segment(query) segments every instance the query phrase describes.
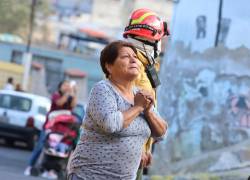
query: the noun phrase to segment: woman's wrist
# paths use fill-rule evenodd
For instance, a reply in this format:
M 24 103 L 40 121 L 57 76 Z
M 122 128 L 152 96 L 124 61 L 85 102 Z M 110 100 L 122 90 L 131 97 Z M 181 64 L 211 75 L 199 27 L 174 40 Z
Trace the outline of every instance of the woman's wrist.
M 151 106 L 150 108 L 144 111 L 145 116 L 147 117 L 151 116 L 153 112 L 152 107 Z
M 133 107 L 137 109 L 139 114 L 143 112 L 144 110 L 144 108 L 143 107 L 138 105 L 134 105 Z

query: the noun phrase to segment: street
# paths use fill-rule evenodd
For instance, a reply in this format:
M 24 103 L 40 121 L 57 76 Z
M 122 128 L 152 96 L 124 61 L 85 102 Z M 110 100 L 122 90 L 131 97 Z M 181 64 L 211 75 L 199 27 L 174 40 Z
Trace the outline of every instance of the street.
M 41 180 L 45 178 L 37 177 L 28 177 L 23 174 L 25 168 L 27 164 L 29 156 L 30 156 L 31 152 L 25 149 L 23 144 L 19 143 L 12 147 L 10 147 L 4 144 L 4 141 L 0 139 L 0 179 L 3 180 Z

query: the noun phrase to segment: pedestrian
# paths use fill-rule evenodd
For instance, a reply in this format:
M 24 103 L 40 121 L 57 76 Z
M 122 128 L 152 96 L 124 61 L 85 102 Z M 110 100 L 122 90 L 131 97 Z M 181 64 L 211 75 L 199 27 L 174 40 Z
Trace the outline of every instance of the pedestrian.
M 69 110 L 71 111 L 76 105 L 76 92 L 75 88 L 71 87 L 69 82 L 66 80 L 63 81 L 59 83 L 57 91 L 53 93 L 51 97 L 51 101 L 52 101 L 50 110 L 47 115 L 46 118 L 46 120 L 40 133 L 40 134 L 36 147 L 33 149 L 32 154 L 30 158 L 29 163 L 27 167 L 24 172 L 25 175 L 29 176 L 31 173 L 31 168 L 35 166 L 38 159 L 42 151 L 42 149 L 44 145 L 46 136 L 45 127 L 48 121 L 48 116 L 50 112 L 58 110 Z
M 153 95 L 145 90 L 141 91 L 134 86 L 134 81 L 139 73 L 139 66 L 135 48 L 131 43 L 122 41 L 116 41 L 109 44 L 102 50 L 100 58 L 100 63 L 103 71 L 107 78 L 95 84 L 91 91 L 83 124 L 84 130 L 68 164 L 68 180 L 98 179 L 99 180 L 116 180 L 120 179 L 127 180 L 131 180 L 136 178 L 136 172 L 139 166 L 143 144 L 150 136 L 157 137 L 161 137 L 165 134 L 167 127 L 166 123 L 153 108 L 154 100 Z
M 140 88 L 149 91 L 154 94 L 154 99 L 156 102 L 156 88 L 160 83 L 158 76 L 158 72 L 160 67 L 160 63 L 155 59 L 158 59 L 161 52 L 161 42 L 163 37 L 169 35 L 169 32 L 167 28 L 167 23 L 161 20 L 161 18 L 154 12 L 148 9 L 143 8 L 133 11 L 129 19 L 129 24 L 125 29 L 123 35 L 129 42 L 133 43 L 137 50 L 137 55 L 139 59 L 140 63 L 140 72 L 137 79 L 135 81 L 135 85 Z M 151 151 L 154 140 L 150 137 L 145 144 L 144 149 L 142 155 L 141 164 L 137 174 L 137 180 L 142 180 L 143 169 L 151 164 L 152 155 Z
M 13 78 L 11 77 L 10 76 L 7 80 L 7 83 L 5 84 L 3 89 L 6 90 L 14 90 Z
M 22 89 L 20 84 L 18 83 L 17 82 L 15 89 L 15 91 L 18 91 L 23 92 L 23 89 Z

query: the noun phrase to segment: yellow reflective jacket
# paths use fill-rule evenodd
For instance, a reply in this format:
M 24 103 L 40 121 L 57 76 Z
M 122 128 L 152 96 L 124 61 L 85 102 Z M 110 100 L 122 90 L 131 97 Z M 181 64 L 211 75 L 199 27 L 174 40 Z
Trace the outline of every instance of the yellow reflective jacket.
M 154 95 L 155 101 L 156 103 L 156 92 L 154 88 L 152 88 L 150 81 L 147 76 L 146 71 L 145 73 L 145 68 L 149 63 L 147 59 L 141 51 L 137 49 L 137 55 L 140 62 L 140 72 L 136 80 L 135 81 L 135 86 L 140 87 L 138 88 L 143 89 L 152 92 Z M 150 137 L 144 145 L 144 151 L 146 152 L 150 152 L 152 147 L 153 139 L 151 138 Z M 158 63 L 156 63 L 155 66 L 157 73 L 159 70 L 160 64 Z

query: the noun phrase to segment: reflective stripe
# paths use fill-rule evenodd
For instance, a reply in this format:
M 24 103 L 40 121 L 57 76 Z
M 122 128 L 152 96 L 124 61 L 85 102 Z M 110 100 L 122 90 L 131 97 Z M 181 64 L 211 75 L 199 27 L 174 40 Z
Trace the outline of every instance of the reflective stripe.
M 139 24 L 140 23 L 147 17 L 153 15 L 157 15 L 155 13 L 149 12 L 150 13 L 146 13 L 137 19 L 133 19 L 131 23 L 131 25 L 135 24 Z

